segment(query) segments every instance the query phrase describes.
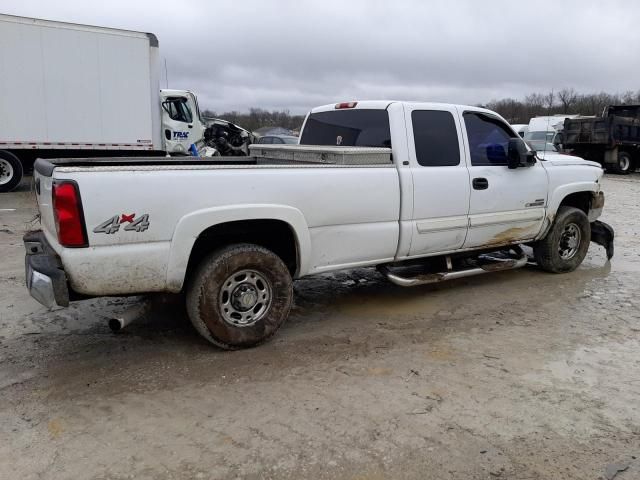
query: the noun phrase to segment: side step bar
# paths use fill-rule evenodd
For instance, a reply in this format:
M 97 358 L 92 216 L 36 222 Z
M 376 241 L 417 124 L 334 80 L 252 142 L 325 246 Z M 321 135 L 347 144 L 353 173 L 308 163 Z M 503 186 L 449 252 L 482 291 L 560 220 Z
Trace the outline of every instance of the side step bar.
M 394 284 L 404 287 L 408 287 L 427 284 L 437 283 L 449 280 L 473 276 L 485 273 L 498 271 L 515 269 L 523 267 L 527 264 L 528 260 L 527 256 L 519 246 L 512 247 L 518 257 L 516 258 L 503 258 L 493 257 L 489 254 L 482 255 L 478 258 L 488 262 L 475 268 L 456 271 L 451 270 L 452 266 L 450 256 L 446 256 L 448 271 L 429 274 L 424 274 L 412 277 L 405 277 L 392 273 L 388 266 L 381 266 L 377 269 L 390 280 Z

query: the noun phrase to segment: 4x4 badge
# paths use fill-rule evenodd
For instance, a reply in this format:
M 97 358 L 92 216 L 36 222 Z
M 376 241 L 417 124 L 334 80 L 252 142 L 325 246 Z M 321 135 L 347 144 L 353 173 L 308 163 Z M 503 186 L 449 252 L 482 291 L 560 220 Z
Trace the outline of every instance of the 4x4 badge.
M 145 214 L 136 219 L 135 217 L 135 213 L 131 214 L 126 214 L 116 215 L 95 227 L 93 231 L 95 233 L 114 234 L 119 231 L 121 226 L 125 224 L 124 231 L 128 231 L 143 232 L 149 228 L 150 224 L 149 219 L 149 215 Z

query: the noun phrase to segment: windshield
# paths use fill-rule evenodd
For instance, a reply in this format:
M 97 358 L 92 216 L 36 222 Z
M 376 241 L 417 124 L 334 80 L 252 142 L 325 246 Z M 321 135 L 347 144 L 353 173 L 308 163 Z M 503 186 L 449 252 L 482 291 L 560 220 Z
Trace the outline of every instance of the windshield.
M 313 113 L 309 115 L 300 139 L 300 144 L 313 145 L 340 146 L 391 147 L 389 119 L 387 110 L 360 109 L 358 110 L 339 110 Z
M 535 131 L 533 132 L 529 132 L 525 134 L 525 140 L 530 141 L 534 140 L 541 141 L 539 140 L 551 142 L 556 132 L 550 131 Z
M 298 142 L 298 138 L 296 137 L 281 137 L 281 138 L 285 144 L 297 144 Z
M 532 149 L 538 152 L 548 151 L 552 152 L 556 152 L 558 151 L 554 144 L 547 142 L 543 140 L 531 140 L 527 142 Z

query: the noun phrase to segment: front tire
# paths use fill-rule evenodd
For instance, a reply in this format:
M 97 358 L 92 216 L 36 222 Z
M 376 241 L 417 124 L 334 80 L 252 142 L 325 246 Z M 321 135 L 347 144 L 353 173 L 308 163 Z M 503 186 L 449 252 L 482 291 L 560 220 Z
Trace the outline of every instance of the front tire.
M 612 165 L 612 169 L 614 173 L 621 175 L 626 175 L 630 173 L 633 169 L 633 162 L 630 154 L 626 152 L 619 152 L 618 155 L 617 162 Z
M 566 273 L 575 270 L 585 258 L 591 238 L 591 230 L 587 215 L 582 210 L 572 207 L 562 206 L 558 210 L 554 223 L 545 238 L 533 245 L 534 255 L 538 264 L 543 270 L 554 273 Z
M 9 192 L 15 188 L 20 182 L 23 176 L 23 168 L 21 163 L 17 156 L 10 152 L 6 151 L 0 151 L 0 192 Z
M 256 346 L 270 339 L 285 322 L 291 307 L 293 297 L 292 278 L 283 260 L 268 249 L 252 244 L 236 244 L 224 248 L 213 253 L 204 259 L 190 281 L 187 290 L 187 311 L 192 324 L 203 337 L 218 347 L 229 350 Z

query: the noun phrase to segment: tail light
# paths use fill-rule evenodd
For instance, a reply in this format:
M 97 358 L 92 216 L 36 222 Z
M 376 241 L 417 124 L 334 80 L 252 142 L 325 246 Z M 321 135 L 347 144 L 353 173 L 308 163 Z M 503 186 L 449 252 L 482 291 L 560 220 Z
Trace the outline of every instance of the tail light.
M 58 240 L 63 247 L 87 247 L 88 243 L 86 230 L 84 222 L 81 200 L 77 184 L 73 181 L 62 181 L 60 182 L 54 182 L 52 191 L 53 201 L 53 208 Z
M 335 109 L 345 109 L 354 108 L 356 107 L 358 102 L 354 102 L 345 102 L 339 103 L 335 105 Z

